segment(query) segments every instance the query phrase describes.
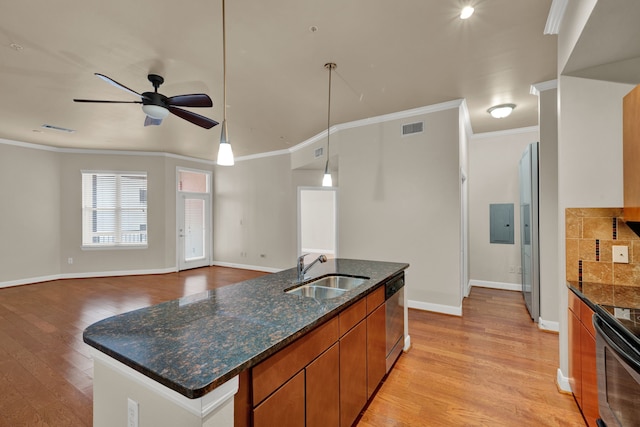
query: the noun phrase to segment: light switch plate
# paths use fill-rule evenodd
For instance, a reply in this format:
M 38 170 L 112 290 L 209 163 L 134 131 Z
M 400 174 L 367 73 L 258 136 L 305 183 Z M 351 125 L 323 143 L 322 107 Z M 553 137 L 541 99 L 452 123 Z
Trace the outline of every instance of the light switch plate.
M 612 246 L 612 261 L 615 263 L 629 263 L 628 252 L 628 246 Z

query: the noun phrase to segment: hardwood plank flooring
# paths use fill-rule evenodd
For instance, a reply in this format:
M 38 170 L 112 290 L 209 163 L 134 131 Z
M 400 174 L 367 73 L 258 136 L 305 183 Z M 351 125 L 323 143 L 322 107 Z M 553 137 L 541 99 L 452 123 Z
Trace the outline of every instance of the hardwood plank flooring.
M 360 420 L 358 426 L 583 426 L 582 418 L 571 396 L 558 393 L 555 386 L 555 375 L 558 364 L 558 335 L 538 331 L 527 316 L 520 293 L 474 288 L 470 297 L 465 300 L 463 318 L 409 310 L 412 349 L 401 357 Z M 0 426 L 78 426 L 92 426 L 92 388 L 93 370 L 88 347 L 82 340 L 82 331 L 89 325 L 106 317 L 202 291 L 261 276 L 266 273 L 219 267 L 210 267 L 163 275 L 117 277 L 64 280 L 0 289 Z
M 93 363 L 90 358 L 89 347 L 82 340 L 82 331 L 89 325 L 110 316 L 260 276 L 267 273 L 219 267 L 209 267 L 162 275 L 153 275 L 61 280 L 0 289 L 0 426 L 87 427 L 92 425 L 92 407 Z
M 584 427 L 585 424 L 572 396 L 558 392 L 555 382 L 558 365 L 558 334 L 540 331 L 531 321 L 519 292 L 479 288 L 472 288 L 471 294 L 463 303 L 463 318 L 409 309 L 409 332 L 412 344 L 410 351 L 403 354 L 360 419 L 358 427 L 405 426 L 540 426 Z

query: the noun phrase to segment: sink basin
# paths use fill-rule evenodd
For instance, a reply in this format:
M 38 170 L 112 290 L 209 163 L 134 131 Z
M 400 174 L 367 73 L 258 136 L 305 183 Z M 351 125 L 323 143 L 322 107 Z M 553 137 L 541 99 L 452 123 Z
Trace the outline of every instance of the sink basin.
M 330 299 L 338 297 L 345 293 L 346 291 L 354 289 L 363 284 L 369 278 L 363 277 L 357 277 L 338 275 L 331 275 L 317 279 L 298 287 L 286 291 L 286 293 L 318 299 Z
M 347 290 L 351 290 L 356 288 L 364 283 L 369 278 L 363 277 L 357 277 L 337 275 L 331 275 L 312 281 L 308 285 L 325 287 L 329 288 Z
M 290 294 L 318 299 L 330 299 L 335 298 L 340 296 L 347 291 L 343 289 L 324 287 L 322 286 L 306 285 L 298 287 L 285 292 Z

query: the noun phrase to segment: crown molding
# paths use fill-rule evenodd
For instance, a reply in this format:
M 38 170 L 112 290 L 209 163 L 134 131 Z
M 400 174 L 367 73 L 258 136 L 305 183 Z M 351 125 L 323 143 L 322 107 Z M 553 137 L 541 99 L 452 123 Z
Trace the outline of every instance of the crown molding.
M 471 140 L 477 140 L 493 138 L 521 134 L 535 132 L 539 132 L 539 126 L 533 126 L 513 129 L 498 131 L 475 134 L 471 135 Z
M 558 35 L 562 21 L 568 4 L 568 0 L 553 0 L 550 9 L 549 13 L 544 30 L 543 34 L 548 35 Z
M 532 95 L 539 96 L 541 92 L 543 92 L 547 90 L 556 89 L 558 88 L 558 79 L 553 79 L 555 80 L 551 80 L 544 82 L 537 83 L 530 86 L 530 94 Z

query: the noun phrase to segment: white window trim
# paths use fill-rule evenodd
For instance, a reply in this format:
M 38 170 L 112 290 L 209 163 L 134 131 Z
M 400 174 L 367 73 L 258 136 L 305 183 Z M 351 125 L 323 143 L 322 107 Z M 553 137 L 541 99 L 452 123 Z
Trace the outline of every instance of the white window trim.
M 96 250 L 119 250 L 142 249 L 148 248 L 149 231 L 148 222 L 148 203 L 147 206 L 147 223 L 146 221 L 147 242 L 143 243 L 124 243 L 102 244 L 94 244 L 88 245 L 84 243 L 84 199 L 84 194 L 82 194 L 81 201 L 82 218 L 81 223 L 82 228 L 81 237 L 82 241 L 81 246 L 81 250 L 87 250 L 91 251 Z M 121 175 L 144 175 L 147 180 L 147 204 L 148 202 L 148 171 L 133 171 L 111 170 L 81 170 L 81 181 L 85 174 Z M 120 201 L 119 194 L 117 198 L 118 204 Z M 81 182 L 81 189 L 84 190 L 83 185 Z M 117 192 L 121 189 L 117 186 Z

